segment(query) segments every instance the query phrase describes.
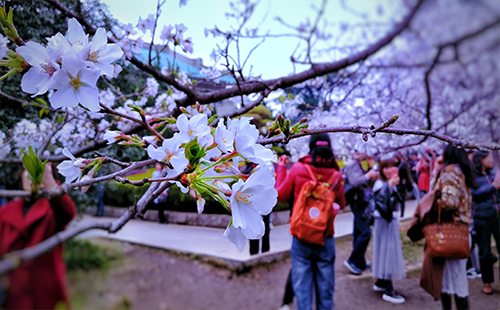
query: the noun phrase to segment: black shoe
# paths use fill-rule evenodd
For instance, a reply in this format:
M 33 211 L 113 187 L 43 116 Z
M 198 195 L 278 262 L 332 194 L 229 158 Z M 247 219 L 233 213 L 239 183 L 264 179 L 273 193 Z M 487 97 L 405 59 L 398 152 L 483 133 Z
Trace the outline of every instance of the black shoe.
M 393 289 L 391 288 L 387 288 L 384 293 L 382 297 L 384 301 L 390 302 L 396 304 L 400 304 L 405 302 L 405 298 L 399 294 Z

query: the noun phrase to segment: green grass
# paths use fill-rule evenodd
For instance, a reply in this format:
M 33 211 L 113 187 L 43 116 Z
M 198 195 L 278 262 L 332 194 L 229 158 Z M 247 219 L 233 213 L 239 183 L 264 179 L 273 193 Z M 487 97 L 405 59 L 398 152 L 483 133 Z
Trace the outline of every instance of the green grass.
M 411 264 L 421 263 L 423 259 L 423 249 L 425 244 L 425 240 L 423 239 L 417 242 L 412 242 L 407 236 L 406 232 L 409 226 L 409 221 L 405 221 L 400 223 L 400 235 L 402 244 L 403 254 L 404 259 Z

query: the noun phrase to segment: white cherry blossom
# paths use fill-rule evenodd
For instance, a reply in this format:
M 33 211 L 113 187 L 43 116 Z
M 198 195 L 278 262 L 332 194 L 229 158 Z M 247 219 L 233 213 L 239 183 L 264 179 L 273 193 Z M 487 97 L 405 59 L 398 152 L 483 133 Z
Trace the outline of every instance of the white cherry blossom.
M 9 49 L 7 46 L 7 44 L 9 41 L 9 39 L 0 34 L 0 59 L 4 58 L 6 56 Z
M 180 136 L 184 142 L 190 141 L 197 137 L 199 141 L 206 135 L 211 135 L 211 130 L 208 124 L 208 119 L 206 114 L 198 114 L 192 117 L 188 120 L 187 115 L 183 114 L 178 117 L 177 122 L 177 126 L 180 132 Z
M 146 90 L 149 96 L 153 97 L 157 97 L 156 96 L 158 92 L 159 83 L 153 78 L 148 78 L 147 81 L 147 90 Z
M 217 144 L 220 150 L 224 153 L 228 153 L 233 151 L 234 149 L 234 136 L 235 134 L 233 130 L 228 130 L 224 124 L 224 123 L 223 119 L 220 119 L 217 126 L 215 133 L 215 141 Z
M 151 145 L 148 146 L 147 151 L 149 157 L 156 160 L 160 162 L 169 162 L 173 157 L 178 155 L 181 150 L 179 148 L 183 142 L 178 133 L 176 133 L 172 138 L 164 140 L 161 147 L 156 148 L 155 146 Z
M 11 151 L 11 148 L 10 144 L 6 140 L 6 136 L 4 132 L 2 131 L 0 131 L 0 159 L 7 157 Z
M 59 71 L 60 67 L 57 61 L 58 55 L 57 51 L 51 53 L 44 47 L 41 44 L 31 41 L 24 46 L 21 46 L 17 48 L 16 52 L 20 55 L 32 66 L 27 73 L 24 74 L 21 83 L 21 89 L 25 92 L 37 96 L 46 93 L 52 85 L 55 74 Z
M 85 34 L 85 33 L 82 26 L 81 25 L 75 18 L 72 18 L 68 20 L 68 30 L 65 37 L 66 37 L 68 41 L 75 51 L 79 52 L 80 51 L 88 46 L 88 34 Z
M 230 203 L 232 212 L 233 226 L 240 228 L 244 236 L 250 239 L 258 239 L 262 237 L 264 233 L 264 224 L 261 215 L 266 215 L 270 213 L 277 202 L 277 192 L 274 187 L 275 181 L 274 177 L 267 167 L 258 166 L 252 175 L 248 178 L 246 182 L 240 179 L 232 187 L 232 194 L 230 198 Z
M 102 73 L 107 76 L 112 77 L 114 76 L 114 67 L 111 63 L 121 58 L 123 54 L 123 52 L 120 47 L 116 44 L 108 44 L 108 39 L 104 28 L 98 28 L 87 51 L 85 56 L 87 63 L 92 66 L 93 65 L 101 69 Z
M 79 159 L 75 158 L 73 154 L 65 147 L 63 150 L 63 154 L 71 160 L 66 160 L 62 162 L 57 166 L 58 172 L 66 178 L 64 183 L 70 183 L 76 179 L 79 180 L 81 176 L 81 169 L 86 167 L 82 162 L 83 161 L 80 157 Z
M 243 233 L 241 228 L 240 227 L 236 227 L 233 225 L 229 225 L 224 232 L 223 236 L 227 238 L 231 242 L 236 245 L 237 248 L 239 252 L 242 252 L 247 242 L 247 239 Z
M 155 18 L 153 14 L 149 14 L 147 18 L 146 19 L 142 19 L 140 16 L 138 21 L 137 28 L 143 32 L 145 34 L 148 30 L 153 31 L 155 24 Z
M 108 145 L 113 143 L 119 140 L 121 136 L 121 133 L 117 131 L 114 131 L 106 130 L 105 134 L 103 135 L 103 139 L 106 140 Z
M 64 57 L 61 69 L 54 78 L 54 83 L 53 87 L 57 90 L 49 99 L 51 105 L 55 108 L 59 108 L 64 106 L 71 107 L 76 107 L 79 103 L 90 110 L 96 112 L 100 110 L 99 101 L 99 92 L 96 83 L 100 74 L 100 70 L 88 69 L 85 63 L 77 53 L 69 51 Z

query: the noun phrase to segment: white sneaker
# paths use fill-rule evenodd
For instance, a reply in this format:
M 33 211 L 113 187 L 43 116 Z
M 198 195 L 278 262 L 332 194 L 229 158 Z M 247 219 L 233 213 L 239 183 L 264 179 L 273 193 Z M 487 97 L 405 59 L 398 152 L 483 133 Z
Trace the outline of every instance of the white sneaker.
M 373 286 L 373 291 L 378 292 L 384 292 L 385 290 L 386 289 L 375 284 Z
M 400 304 L 405 302 L 405 298 L 392 289 L 388 290 L 385 290 L 385 291 L 382 297 L 384 301 L 385 301 L 396 304 Z
M 281 306 L 278 310 L 290 310 L 290 306 L 287 304 L 285 304 Z

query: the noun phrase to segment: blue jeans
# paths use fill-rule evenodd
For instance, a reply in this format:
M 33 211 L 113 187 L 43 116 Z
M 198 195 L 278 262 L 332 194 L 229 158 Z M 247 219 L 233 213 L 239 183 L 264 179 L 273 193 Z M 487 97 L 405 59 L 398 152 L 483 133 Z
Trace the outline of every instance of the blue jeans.
M 367 249 L 371 236 L 371 230 L 362 217 L 365 208 L 359 208 L 356 206 L 351 208 L 354 216 L 353 233 L 353 249 L 349 258 L 348 259 L 349 262 L 361 270 L 365 270 L 366 266 L 365 253 Z
M 324 246 L 312 245 L 301 241 L 294 237 L 292 243 L 290 253 L 292 261 L 292 284 L 296 299 L 297 310 L 312 309 L 312 299 L 313 283 L 316 293 L 316 308 L 321 310 L 326 309 L 333 309 L 334 277 L 335 245 L 335 239 L 332 237 L 326 238 Z

